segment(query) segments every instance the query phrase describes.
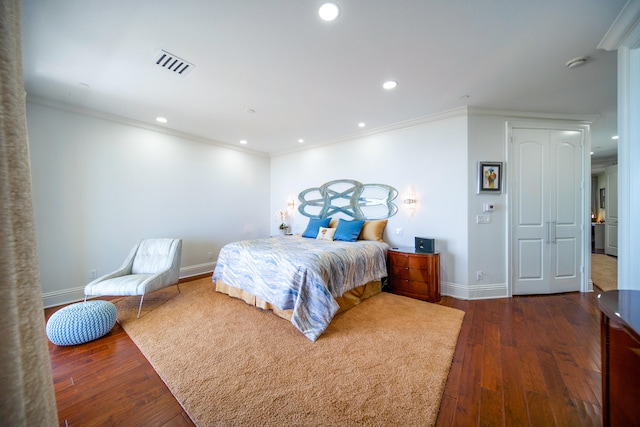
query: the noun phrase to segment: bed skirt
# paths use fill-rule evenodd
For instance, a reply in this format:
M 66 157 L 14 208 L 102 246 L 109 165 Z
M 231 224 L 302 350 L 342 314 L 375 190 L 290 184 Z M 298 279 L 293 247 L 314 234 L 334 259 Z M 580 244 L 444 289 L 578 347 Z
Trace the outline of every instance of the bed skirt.
M 215 291 L 226 294 L 232 297 L 241 299 L 246 303 L 266 310 L 270 310 L 279 317 L 291 321 L 292 310 L 281 310 L 260 298 L 250 293 L 238 288 L 229 285 L 218 279 L 215 281 Z M 381 292 L 382 288 L 382 284 L 379 279 L 358 287 L 346 292 L 341 298 L 336 298 L 339 308 L 336 315 L 349 309 L 357 305 L 362 301 Z

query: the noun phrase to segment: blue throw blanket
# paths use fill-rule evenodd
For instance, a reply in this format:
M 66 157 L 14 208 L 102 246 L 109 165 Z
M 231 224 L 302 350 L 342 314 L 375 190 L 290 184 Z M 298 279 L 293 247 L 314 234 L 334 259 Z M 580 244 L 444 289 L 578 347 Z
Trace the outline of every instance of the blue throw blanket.
M 214 282 L 218 279 L 229 285 L 246 291 L 268 302 L 281 310 L 293 309 L 292 322 L 309 340 L 315 341 L 326 328 L 339 308 L 335 299 L 352 289 L 387 276 L 386 265 L 386 252 L 390 245 L 383 242 L 371 241 L 344 242 L 336 241 L 325 241 L 294 236 L 284 236 L 234 242 L 224 246 L 219 255 L 213 275 Z

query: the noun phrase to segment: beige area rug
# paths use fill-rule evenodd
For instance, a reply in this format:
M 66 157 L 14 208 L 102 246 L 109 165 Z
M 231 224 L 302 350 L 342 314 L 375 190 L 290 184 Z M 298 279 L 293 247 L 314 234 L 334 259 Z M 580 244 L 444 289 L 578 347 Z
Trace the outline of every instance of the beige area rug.
M 435 423 L 464 314 L 462 311 L 387 293 L 377 295 L 335 318 L 323 335 L 313 344 L 288 321 L 215 291 L 210 278 L 180 284 L 180 294 L 174 285 L 146 296 L 141 317 L 136 319 L 139 298 L 131 297 L 117 301 L 118 320 L 158 373 L 195 423 L 200 426 L 336 426 L 340 425 L 427 426 Z
M 604 291 L 614 290 L 618 289 L 617 282 L 617 258 L 602 254 L 591 254 L 591 277 L 594 284 L 599 288 Z

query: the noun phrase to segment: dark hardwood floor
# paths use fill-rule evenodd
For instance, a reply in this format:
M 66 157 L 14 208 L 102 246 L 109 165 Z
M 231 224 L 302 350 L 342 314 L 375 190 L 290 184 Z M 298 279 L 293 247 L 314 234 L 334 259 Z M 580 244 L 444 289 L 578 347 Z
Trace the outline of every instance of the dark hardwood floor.
M 599 318 L 595 294 L 570 293 L 561 295 L 517 297 L 506 299 L 467 301 L 443 297 L 441 304 L 461 309 L 466 313 L 437 421 L 437 426 L 600 426 L 602 422 Z M 107 425 L 190 426 L 194 425 L 148 362 L 117 323 L 109 334 L 93 342 L 71 347 L 59 347 L 49 343 L 60 426 L 78 426 Z M 45 309 L 46 320 L 58 308 Z
M 437 426 L 602 426 L 602 408 L 600 342 L 600 316 L 595 293 L 573 293 L 545 296 L 527 296 L 502 299 L 467 301 L 444 297 L 441 304 L 464 310 L 466 313 L 440 409 Z
M 57 346 L 49 342 L 49 350 L 52 367 L 59 421 L 60 426 L 195 426 L 150 364 L 117 322 L 110 333 L 99 339 L 85 344 L 74 346 Z M 46 320 L 60 307 L 45 310 Z

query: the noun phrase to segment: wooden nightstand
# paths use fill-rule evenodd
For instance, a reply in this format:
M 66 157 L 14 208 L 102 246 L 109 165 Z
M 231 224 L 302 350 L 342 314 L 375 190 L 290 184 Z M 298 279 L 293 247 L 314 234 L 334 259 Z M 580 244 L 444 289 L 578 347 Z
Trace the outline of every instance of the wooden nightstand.
M 393 293 L 431 302 L 440 302 L 440 260 L 439 253 L 428 253 L 416 252 L 414 248 L 408 247 L 395 247 L 388 250 L 389 286 L 389 291 Z

